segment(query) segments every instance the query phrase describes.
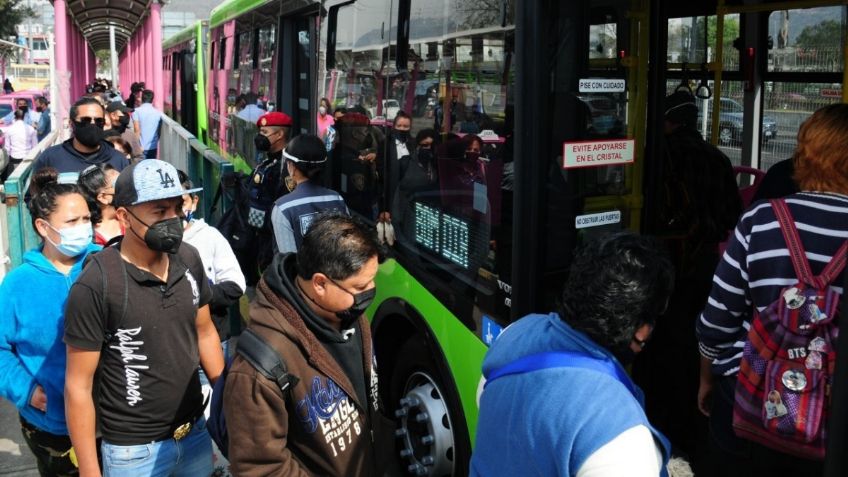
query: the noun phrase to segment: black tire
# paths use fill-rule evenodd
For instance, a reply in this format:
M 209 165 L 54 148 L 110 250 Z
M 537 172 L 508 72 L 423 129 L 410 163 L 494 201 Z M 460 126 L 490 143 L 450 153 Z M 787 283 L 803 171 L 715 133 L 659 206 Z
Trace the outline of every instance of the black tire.
M 449 427 L 452 438 L 452 450 L 446 455 L 453 463 L 453 473 L 418 474 L 433 477 L 464 477 L 468 475 L 471 449 L 467 426 L 453 379 L 449 375 L 443 376 L 428 347 L 421 338 L 413 337 L 399 347 L 397 362 L 393 370 L 390 385 L 388 407 L 392 416 L 396 416 L 396 411 L 402 407 L 400 403 L 407 393 L 407 386 L 411 380 L 420 380 L 422 375 L 428 376 L 441 393 L 448 411 L 447 419 L 436 419 L 445 427 Z M 401 468 L 409 475 L 417 475 L 408 470 L 411 457 L 401 457 Z M 399 435 L 397 449 L 404 449 L 404 437 Z M 395 417 L 398 428 L 402 426 L 402 417 Z M 410 424 L 410 434 L 415 433 Z

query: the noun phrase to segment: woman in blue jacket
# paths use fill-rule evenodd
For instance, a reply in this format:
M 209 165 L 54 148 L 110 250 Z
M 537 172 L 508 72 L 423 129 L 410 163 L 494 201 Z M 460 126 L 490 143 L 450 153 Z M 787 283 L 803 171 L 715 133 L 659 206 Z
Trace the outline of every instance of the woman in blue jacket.
M 61 184 L 57 182 L 58 172 L 50 167 L 37 172 L 33 178 L 32 197 L 29 205 L 34 228 L 42 239 L 43 245 L 24 254 L 24 263 L 10 272 L 0 286 L 0 395 L 15 404 L 18 409 L 23 434 L 38 463 L 41 476 L 77 475 L 68 453 L 71 445 L 66 424 L 63 394 L 65 377 L 66 354 L 62 339 L 64 324 L 63 314 L 70 287 L 81 271 L 85 257 L 100 247 L 91 243 L 93 234 L 88 205 L 75 184 Z

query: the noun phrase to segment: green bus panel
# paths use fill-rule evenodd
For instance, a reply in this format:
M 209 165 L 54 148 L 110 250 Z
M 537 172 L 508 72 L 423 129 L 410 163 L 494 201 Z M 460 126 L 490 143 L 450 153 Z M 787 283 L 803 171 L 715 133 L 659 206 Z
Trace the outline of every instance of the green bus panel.
M 445 357 L 458 390 L 472 445 L 475 440 L 478 414 L 477 391 L 481 375 L 481 365 L 487 349 L 484 343 L 457 318 L 406 270 L 391 258 L 381 265 L 376 278 L 377 292 L 374 304 L 369 310 L 369 317 L 373 315 L 383 301 L 393 298 L 400 298 L 412 306 L 424 317 Z

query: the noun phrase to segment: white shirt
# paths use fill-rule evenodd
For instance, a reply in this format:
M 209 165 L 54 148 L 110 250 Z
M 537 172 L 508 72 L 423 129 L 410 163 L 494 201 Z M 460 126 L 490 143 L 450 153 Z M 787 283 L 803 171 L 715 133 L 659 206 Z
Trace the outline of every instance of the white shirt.
M 399 159 L 410 154 L 406 143 L 395 138 L 395 144 L 397 156 L 397 159 Z
M 645 425 L 638 425 L 625 431 L 590 455 L 579 469 L 576 477 L 617 477 L 621 476 L 636 477 L 655 477 L 660 474 L 662 463 L 662 455 L 654 440 L 651 432 Z
M 37 136 L 36 131 L 33 127 L 28 125 L 22 120 L 17 120 L 9 127 L 5 129 L 5 148 L 11 158 L 20 159 L 25 159 L 29 152 L 37 146 Z
M 268 112 L 260 108 L 255 104 L 248 104 L 242 110 L 237 113 L 237 117 L 238 117 L 252 123 L 256 123 L 260 117 Z

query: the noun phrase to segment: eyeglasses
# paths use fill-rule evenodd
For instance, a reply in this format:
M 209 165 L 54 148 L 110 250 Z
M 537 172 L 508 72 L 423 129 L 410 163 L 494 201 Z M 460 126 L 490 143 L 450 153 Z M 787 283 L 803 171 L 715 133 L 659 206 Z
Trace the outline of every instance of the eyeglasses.
M 91 117 L 85 116 L 83 117 L 79 117 L 74 121 L 82 125 L 88 125 L 93 122 L 96 126 L 101 127 L 105 126 L 105 117 Z

